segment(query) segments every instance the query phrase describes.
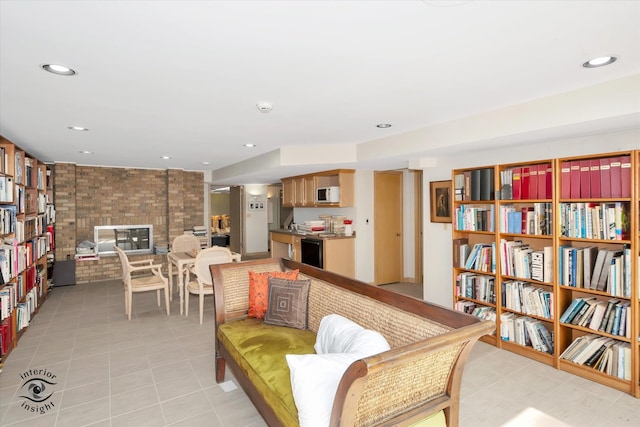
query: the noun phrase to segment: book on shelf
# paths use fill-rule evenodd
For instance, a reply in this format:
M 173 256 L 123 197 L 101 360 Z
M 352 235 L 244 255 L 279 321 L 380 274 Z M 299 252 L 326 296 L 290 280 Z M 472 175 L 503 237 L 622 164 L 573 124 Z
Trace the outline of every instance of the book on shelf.
M 469 254 L 470 248 L 467 238 L 457 238 L 453 240 L 453 251 L 452 255 L 453 263 L 453 267 L 460 268 L 464 267 L 467 258 Z
M 580 171 L 580 160 L 570 161 L 570 197 L 575 199 L 580 198 L 581 191 L 580 186 L 580 180 L 581 176 Z
M 608 250 L 604 249 L 599 249 L 597 255 L 591 275 L 591 280 L 590 289 L 596 290 L 598 288 L 598 284 L 601 273 L 604 266 L 604 262 L 608 252 Z
M 611 183 L 610 164 L 610 160 L 607 158 L 600 158 L 600 173 L 601 181 L 600 192 L 602 198 L 611 198 L 612 193 L 611 192 Z
M 621 187 L 621 197 L 626 198 L 631 197 L 631 159 L 630 155 L 624 155 L 620 157 L 621 169 L 620 173 Z
M 464 200 L 465 177 L 463 173 L 459 173 L 454 175 L 454 201 L 460 201 Z
M 592 198 L 600 198 L 601 194 L 600 171 L 600 163 L 599 159 L 592 159 L 588 162 L 590 162 L 590 170 L 589 174 L 590 180 L 590 193 Z
M 594 308 L 592 316 L 587 328 L 598 331 L 603 320 L 606 309 L 609 304 L 603 301 L 599 301 L 594 304 Z
M 538 165 L 532 165 L 528 167 L 529 171 L 529 184 L 528 199 L 538 199 Z
M 608 280 L 609 274 L 611 270 L 611 265 L 614 258 L 622 255 L 622 251 L 607 250 L 604 258 L 602 268 L 598 280 L 596 289 L 600 291 L 606 291 Z
M 621 178 L 621 166 L 620 157 L 614 157 L 610 159 L 610 174 L 611 198 L 618 198 L 622 197 Z
M 591 180 L 590 173 L 590 160 L 586 159 L 580 161 L 580 198 L 588 198 L 592 197 L 590 187 Z
M 520 200 L 526 200 L 530 199 L 530 172 L 531 168 L 528 166 L 523 166 L 521 169 L 521 181 Z
M 548 164 L 539 164 L 537 174 L 537 199 L 544 199 L 548 198 L 547 193 L 547 172 Z
M 561 194 L 561 198 L 565 199 L 569 199 L 571 196 L 571 162 L 566 160 L 561 162 L 560 167 L 560 178 Z
M 521 181 L 522 167 L 514 167 L 512 171 L 512 200 L 521 200 Z
M 485 168 L 480 170 L 480 196 L 479 200 L 484 200 L 488 201 L 494 199 L 494 190 L 495 186 L 494 179 L 494 168 Z
M 481 179 L 482 175 L 480 169 L 471 170 L 471 200 L 477 201 L 481 200 L 481 185 L 482 187 Z

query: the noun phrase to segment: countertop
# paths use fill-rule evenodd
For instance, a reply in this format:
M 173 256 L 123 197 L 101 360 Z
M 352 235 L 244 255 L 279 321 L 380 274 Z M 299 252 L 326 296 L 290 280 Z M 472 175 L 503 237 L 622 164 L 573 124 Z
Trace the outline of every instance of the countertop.
M 311 238 L 323 240 L 334 239 L 351 239 L 355 238 L 355 232 L 350 236 L 340 235 L 336 234 L 335 236 L 320 236 L 316 234 L 307 233 L 299 231 L 296 231 L 281 229 L 277 230 L 271 230 L 272 233 L 277 233 L 289 235 L 293 235 L 305 238 Z

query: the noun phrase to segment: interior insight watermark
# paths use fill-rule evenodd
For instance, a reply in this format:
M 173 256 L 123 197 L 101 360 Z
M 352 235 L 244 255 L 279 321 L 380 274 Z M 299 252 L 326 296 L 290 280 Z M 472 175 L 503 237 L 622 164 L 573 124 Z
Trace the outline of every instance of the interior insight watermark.
M 36 413 L 45 414 L 56 406 L 50 398 L 55 391 L 56 381 L 57 376 L 47 369 L 31 369 L 24 372 L 20 375 L 22 382 L 20 389 L 20 397 L 27 399 L 21 403 L 21 407 L 27 411 Z

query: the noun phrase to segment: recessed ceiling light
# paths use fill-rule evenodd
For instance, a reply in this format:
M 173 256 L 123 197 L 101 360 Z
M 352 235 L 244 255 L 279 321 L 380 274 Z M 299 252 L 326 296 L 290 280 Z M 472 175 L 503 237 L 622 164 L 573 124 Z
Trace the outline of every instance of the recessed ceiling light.
M 381 128 L 389 128 L 393 125 L 389 124 L 382 123 L 384 124 L 380 124 L 376 125 L 376 127 Z
M 79 152 L 79 153 L 84 154 L 93 154 L 93 152 L 84 150 L 80 151 Z
M 68 129 L 76 131 L 88 131 L 89 129 L 84 127 L 76 126 L 69 126 Z
M 45 64 L 40 67 L 47 71 L 55 74 L 67 76 L 71 76 L 76 74 L 76 71 L 68 67 L 60 65 L 50 64 Z
M 169 156 L 162 156 L 161 159 L 168 160 L 172 158 Z
M 595 68 L 604 66 L 609 65 L 616 61 L 618 57 L 612 56 L 603 56 L 601 57 L 597 57 L 590 60 L 584 63 L 583 62 L 583 67 L 588 68 Z
M 253 148 L 256 147 L 256 144 L 249 143 L 248 144 L 244 144 L 242 145 L 249 148 Z
M 204 165 L 208 165 L 211 163 L 207 161 L 205 161 L 201 163 Z

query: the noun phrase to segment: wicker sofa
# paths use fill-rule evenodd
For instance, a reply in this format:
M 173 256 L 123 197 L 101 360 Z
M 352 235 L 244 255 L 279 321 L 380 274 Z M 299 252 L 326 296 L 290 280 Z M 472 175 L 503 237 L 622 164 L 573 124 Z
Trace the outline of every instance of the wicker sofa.
M 324 316 L 335 313 L 352 320 L 366 328 L 380 332 L 389 343 L 391 350 L 353 362 L 343 375 L 336 394 L 331 415 L 331 426 L 408 425 L 435 425 L 424 420 L 439 420 L 449 426 L 458 426 L 460 384 L 464 365 L 473 345 L 479 338 L 495 329 L 495 325 L 455 311 L 402 295 L 289 260 L 272 258 L 238 263 L 210 265 L 214 286 L 216 317 L 216 382 L 224 381 L 226 364 L 230 367 L 236 379 L 270 426 L 298 426 L 298 415 L 292 392 L 285 354 L 291 350 L 291 340 L 307 341 L 302 346 L 307 353 L 313 353 L 314 337 Z M 306 336 L 291 338 L 299 331 L 284 327 L 266 327 L 260 320 L 247 317 L 249 272 L 282 271 L 286 269 L 300 269 L 299 278 L 311 280 L 308 299 L 308 331 L 302 331 Z

